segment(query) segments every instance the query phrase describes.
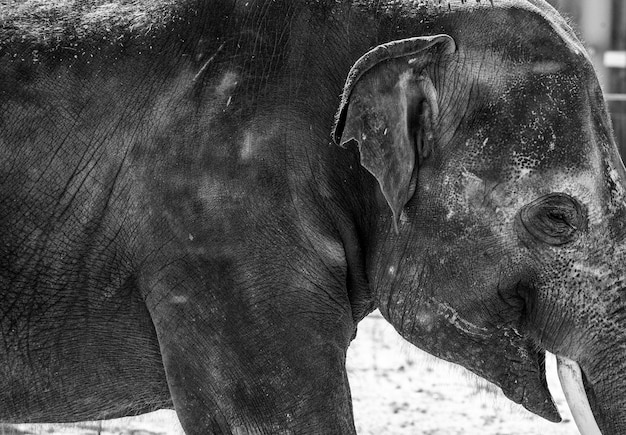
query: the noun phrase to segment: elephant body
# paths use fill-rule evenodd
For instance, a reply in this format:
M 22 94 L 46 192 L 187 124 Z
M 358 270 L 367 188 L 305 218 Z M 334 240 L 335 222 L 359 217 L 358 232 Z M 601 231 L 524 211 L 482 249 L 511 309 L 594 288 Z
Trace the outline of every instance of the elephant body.
M 617 154 L 599 86 L 581 44 L 556 12 L 539 1 L 517 0 L 426 2 L 303 0 L 191 1 L 172 3 L 88 5 L 75 10 L 59 2 L 38 13 L 5 5 L 0 54 L 0 420 L 11 422 L 79 421 L 132 415 L 174 406 L 186 433 L 355 433 L 344 357 L 361 319 L 377 307 L 405 338 L 435 355 L 460 364 L 500 386 L 508 397 L 548 419 L 558 420 L 543 375 L 543 348 L 580 361 L 587 381 L 594 414 L 607 435 L 626 429 L 623 394 L 603 386 L 608 372 L 625 381 L 623 267 L 607 258 L 623 259 L 625 172 Z M 604 289 L 597 294 L 563 293 L 577 282 Z M 595 355 L 611 346 L 618 350 L 604 369 Z M 605 343 L 585 335 L 586 327 L 605 338 Z M 400 142 L 407 150 L 389 163 Z M 559 219 L 559 232 L 544 228 Z M 603 396 L 619 405 L 606 408 Z M 549 196 L 549 212 L 539 199 Z

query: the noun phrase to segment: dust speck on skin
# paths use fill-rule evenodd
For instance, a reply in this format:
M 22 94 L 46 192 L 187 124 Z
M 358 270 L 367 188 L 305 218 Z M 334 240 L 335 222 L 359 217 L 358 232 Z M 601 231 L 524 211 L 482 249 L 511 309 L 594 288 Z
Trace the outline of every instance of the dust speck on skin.
M 326 261 L 332 264 L 343 264 L 345 261 L 345 254 L 343 244 L 321 233 L 315 233 L 312 229 L 310 230 L 307 225 L 306 230 L 311 241 L 312 241 L 319 253 L 321 253 Z
M 222 77 L 218 85 L 216 86 L 215 91 L 216 95 L 223 98 L 230 97 L 230 95 L 238 83 L 239 76 L 236 72 L 228 71 Z
M 464 192 L 466 199 L 473 197 L 479 191 L 484 191 L 485 181 L 475 174 L 467 169 L 463 168 L 461 175 L 461 182 L 465 188 Z
M 171 302 L 175 304 L 183 304 L 188 302 L 188 298 L 186 296 L 176 295 L 171 297 Z
M 277 131 L 279 131 L 277 125 L 269 123 L 262 119 L 260 119 L 253 122 L 249 128 L 244 131 L 239 152 L 239 156 L 242 161 L 246 161 L 254 158 L 260 155 L 265 148 L 270 144 L 272 140 L 275 140 Z
M 435 318 L 434 313 L 429 310 L 420 310 L 417 314 L 414 319 L 417 329 L 424 331 L 429 332 L 434 328 L 435 322 Z
M 558 72 L 564 69 L 565 65 L 559 62 L 553 61 L 544 61 L 542 62 L 538 62 L 532 65 L 532 72 L 540 74 L 553 74 Z
M 221 196 L 222 189 L 221 184 L 218 180 L 211 177 L 206 177 L 203 181 L 198 188 L 198 197 L 208 204 L 213 203 L 219 200 Z
M 330 199 L 334 197 L 336 193 L 333 185 L 329 181 L 326 177 L 320 177 L 317 181 L 317 189 L 319 193 L 322 197 L 326 199 Z
M 250 159 L 252 155 L 252 149 L 253 135 L 250 131 L 246 131 L 244 135 L 243 143 L 240 152 L 240 158 L 245 161 L 246 160 Z
M 231 180 L 224 180 L 218 177 L 205 176 L 197 188 L 196 194 L 198 199 L 203 203 L 207 211 L 214 213 L 220 213 L 227 216 L 229 212 L 237 202 L 246 196 L 247 192 L 241 181 Z
M 478 131 L 475 137 L 468 139 L 465 144 L 468 153 L 461 159 L 464 165 L 458 168 L 458 163 L 453 163 L 444 169 L 445 174 L 441 183 L 444 201 L 443 205 L 447 211 L 445 217 L 448 221 L 458 216 L 467 216 L 473 205 L 482 204 L 485 197 L 487 184 L 486 181 L 476 174 L 484 167 L 483 155 L 490 142 L 490 138 L 485 135 L 483 131 Z
M 449 194 L 446 201 L 447 212 L 446 217 L 448 220 L 458 214 L 467 215 L 470 211 L 470 204 L 477 201 L 482 202 L 481 198 L 485 195 L 485 181 L 466 168 L 462 168 L 458 177 L 446 177 L 444 180 L 444 185 Z

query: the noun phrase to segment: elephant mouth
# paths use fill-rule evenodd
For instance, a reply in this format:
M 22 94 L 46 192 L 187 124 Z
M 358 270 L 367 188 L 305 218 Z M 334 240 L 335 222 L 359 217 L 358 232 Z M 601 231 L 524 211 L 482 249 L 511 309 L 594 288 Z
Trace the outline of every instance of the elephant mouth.
M 581 435 L 606 435 L 613 434 L 613 432 L 604 432 L 600 430 L 602 419 L 601 407 L 591 383 L 578 363 L 568 358 L 557 355 L 557 372 L 567 403 L 577 427 Z M 545 400 L 540 402 L 534 394 L 524 397 L 518 401 L 503 388 L 506 395 L 515 402 L 520 403 L 530 411 L 547 419 L 554 422 L 561 421 L 557 414 L 553 414 L 551 406 Z M 545 384 L 546 389 L 545 394 L 550 395 Z

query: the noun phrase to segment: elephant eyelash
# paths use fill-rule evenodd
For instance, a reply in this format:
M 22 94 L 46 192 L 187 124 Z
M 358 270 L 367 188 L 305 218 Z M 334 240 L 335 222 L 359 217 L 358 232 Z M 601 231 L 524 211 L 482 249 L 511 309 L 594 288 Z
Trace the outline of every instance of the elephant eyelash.
M 553 210 L 555 211 L 551 211 L 547 212 L 546 216 L 553 221 L 557 223 L 561 223 L 566 225 L 570 228 L 575 230 L 577 227 L 571 223 L 570 216 L 563 212 L 558 210 Z

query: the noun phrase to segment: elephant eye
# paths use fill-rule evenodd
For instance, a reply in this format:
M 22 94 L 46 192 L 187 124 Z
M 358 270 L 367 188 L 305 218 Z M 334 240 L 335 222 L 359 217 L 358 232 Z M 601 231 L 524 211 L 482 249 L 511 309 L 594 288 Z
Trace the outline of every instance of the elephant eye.
M 523 231 L 522 236 L 529 234 L 539 241 L 556 246 L 563 245 L 574 240 L 586 226 L 586 217 L 582 205 L 576 200 L 570 196 L 562 193 L 554 193 L 539 198 L 523 207 L 518 216 L 519 230 Z

